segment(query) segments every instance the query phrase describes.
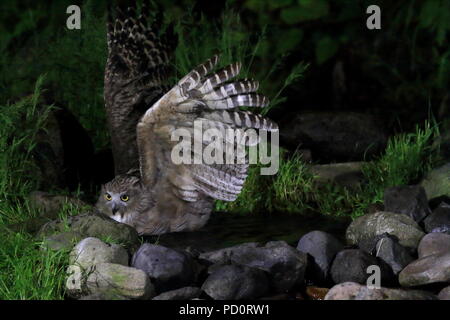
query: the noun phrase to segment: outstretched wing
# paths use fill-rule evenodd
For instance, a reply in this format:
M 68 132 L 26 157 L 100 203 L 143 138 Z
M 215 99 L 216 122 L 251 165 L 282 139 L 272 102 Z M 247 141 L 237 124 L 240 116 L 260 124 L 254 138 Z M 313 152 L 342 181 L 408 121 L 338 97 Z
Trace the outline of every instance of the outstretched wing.
M 141 176 L 145 185 L 153 192 L 158 203 L 186 203 L 184 207 L 177 206 L 177 210 L 199 209 L 196 203 L 206 198 L 233 201 L 239 194 L 247 177 L 248 161 L 238 163 L 238 152 L 243 146 L 256 143 L 246 139 L 240 139 L 225 134 L 231 130 L 241 136 L 247 128 L 271 131 L 279 130 L 277 125 L 270 120 L 254 113 L 239 110 L 240 106 L 257 107 L 268 106 L 268 98 L 257 93 L 258 85 L 257 81 L 245 80 L 228 82 L 240 73 L 241 63 L 234 63 L 213 74 L 209 74 L 217 65 L 218 57 L 214 56 L 181 79 L 177 84 L 147 111 L 139 122 L 137 129 Z M 191 145 L 191 149 L 185 152 L 192 153 L 191 161 L 200 154 L 195 149 L 195 144 L 205 147 L 214 141 L 215 146 L 222 146 L 222 150 L 229 148 L 234 150 L 234 156 L 230 158 L 228 153 L 224 151 L 221 163 L 173 163 L 173 148 L 180 145 L 180 140 L 172 141 L 173 134 L 181 132 L 189 133 L 188 141 Z M 204 133 L 209 129 L 215 129 L 217 133 L 212 140 L 196 134 L 199 123 Z M 205 209 L 195 213 L 191 210 L 192 214 L 204 213 Z
M 146 110 L 146 106 L 151 105 L 172 87 L 167 84 L 171 71 L 170 56 L 174 49 L 176 41 L 171 28 L 163 34 L 158 35 L 160 18 L 156 17 L 153 24 L 149 24 L 149 7 L 145 0 L 138 15 L 134 7 L 129 7 L 124 14 L 118 7 L 114 18 L 108 9 L 107 37 L 108 57 L 105 70 L 104 91 L 105 104 L 113 151 L 116 175 L 124 173 L 131 169 L 138 168 L 138 156 L 136 140 L 136 126 L 139 119 Z

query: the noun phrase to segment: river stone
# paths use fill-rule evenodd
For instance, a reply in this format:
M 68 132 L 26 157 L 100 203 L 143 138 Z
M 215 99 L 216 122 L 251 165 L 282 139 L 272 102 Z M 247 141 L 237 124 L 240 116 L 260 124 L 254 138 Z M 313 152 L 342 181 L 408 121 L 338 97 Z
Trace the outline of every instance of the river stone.
M 418 250 L 418 254 L 419 258 L 422 258 L 429 255 L 438 254 L 442 254 L 450 252 L 450 235 L 441 233 L 432 233 L 425 235 L 422 239 L 419 244 Z
M 431 199 L 444 196 L 450 197 L 450 162 L 440 167 L 434 169 L 430 171 L 420 183 L 424 188 L 427 195 L 428 199 Z
M 143 270 L 154 282 L 157 292 L 160 293 L 192 285 L 196 280 L 196 270 L 197 272 L 195 261 L 186 253 L 158 245 L 145 243 L 137 250 L 132 259 L 131 266 Z
M 95 265 L 99 263 L 113 263 L 128 266 L 128 253 L 124 248 L 118 245 L 105 243 L 99 239 L 91 237 L 82 240 L 72 250 L 69 257 L 69 263 L 72 265 L 77 265 L 86 270 L 90 270 Z
M 63 221 L 64 220 L 55 220 L 45 224 L 38 233 L 38 237 L 44 238 L 55 234 L 70 231 L 81 234 L 83 238 L 92 237 L 103 239 L 110 239 L 112 242 L 122 244 L 128 249 L 134 251 L 140 242 L 138 235 L 135 229 L 129 225 L 117 222 L 107 217 L 95 212 L 91 212 L 69 217 Z
M 431 211 L 428 205 L 427 197 L 424 188 L 419 185 L 412 185 L 408 186 L 395 186 L 386 189 L 384 195 L 384 203 L 385 211 L 407 215 L 417 222 L 422 221 Z
M 444 233 L 450 233 L 450 204 L 443 202 L 424 220 L 424 226 L 426 232 L 438 232 L 441 230 L 445 230 Z
M 117 264 L 109 263 L 100 263 L 95 265 L 95 269 L 88 275 L 86 284 L 87 288 L 90 293 L 106 293 L 109 295 L 117 295 L 132 299 L 148 299 L 155 296 L 155 291 L 150 279 L 143 270 Z
M 429 292 L 416 290 L 396 289 L 392 289 L 383 287 L 379 288 L 370 288 L 364 285 L 352 282 L 344 282 L 336 285 L 330 289 L 325 297 L 325 300 L 437 300 L 437 297 Z
M 354 220 L 346 230 L 346 239 L 349 244 L 356 245 L 363 241 L 367 241 L 375 237 L 386 233 L 396 237 L 401 245 L 412 249 L 416 249 L 420 240 L 425 234 L 414 220 L 408 216 L 403 214 L 397 214 L 389 212 L 382 211 L 371 214 L 366 214 Z
M 450 282 L 450 252 L 442 254 L 429 255 L 419 259 L 411 263 L 402 270 L 399 275 L 399 281 L 402 286 L 408 287 L 424 285 L 435 283 Z
M 376 248 L 376 256 L 382 260 L 390 266 L 395 275 L 396 275 L 407 265 L 414 260 L 408 249 L 399 244 L 397 240 L 391 237 L 385 237 L 378 241 Z
M 444 288 L 439 292 L 438 297 L 441 300 L 450 300 L 450 286 Z
M 297 284 L 303 282 L 307 263 L 307 255 L 297 250 L 283 241 L 272 241 L 263 246 L 256 243 L 248 243 L 201 254 L 198 258 L 213 264 L 227 264 L 231 262 L 237 264 L 243 265 L 260 269 L 269 273 L 272 287 L 278 292 L 283 292 L 290 289 Z
M 380 267 L 382 283 L 391 282 L 392 278 L 392 271 L 386 264 L 362 250 L 356 249 L 346 249 L 339 252 L 336 256 L 331 267 L 331 277 L 334 283 L 354 282 L 364 284 L 366 284 L 368 278 L 372 273 L 367 271 L 369 266 L 376 265 Z
M 331 234 L 321 231 L 313 231 L 304 235 L 299 241 L 297 246 L 297 250 L 310 255 L 313 261 L 306 269 L 311 270 L 313 278 L 318 281 L 323 282 L 327 280 L 332 261 L 337 253 L 344 248 L 343 244 Z
M 269 292 L 269 282 L 266 273 L 262 270 L 241 265 L 224 265 L 214 271 L 205 281 L 202 286 L 202 290 L 212 298 L 216 300 L 229 300 L 252 299 L 263 296 Z
M 182 288 L 165 292 L 153 298 L 152 300 L 189 300 L 194 299 L 199 297 L 202 291 L 200 288 L 196 287 L 185 287 L 183 288 Z

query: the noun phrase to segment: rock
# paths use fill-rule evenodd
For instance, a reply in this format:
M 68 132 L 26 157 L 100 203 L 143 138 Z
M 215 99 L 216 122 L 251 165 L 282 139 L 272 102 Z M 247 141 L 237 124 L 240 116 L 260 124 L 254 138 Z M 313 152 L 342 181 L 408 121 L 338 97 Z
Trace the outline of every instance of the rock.
M 45 217 L 51 219 L 56 219 L 62 210 L 69 209 L 71 212 L 78 213 L 82 211 L 87 211 L 92 209 L 92 206 L 86 203 L 79 199 L 71 197 L 59 195 L 52 195 L 46 192 L 38 191 L 32 191 L 29 196 L 29 202 L 31 207 L 36 210 L 40 212 L 40 216 Z
M 420 184 L 424 187 L 428 199 L 431 199 L 444 196 L 450 197 L 450 163 L 447 163 L 442 166 L 434 169 L 427 174 Z
M 256 243 L 248 243 L 201 254 L 198 258 L 214 264 L 227 264 L 231 262 L 237 264 L 243 265 L 260 269 L 267 272 L 271 280 L 271 286 L 278 292 L 283 292 L 290 289 L 297 284 L 303 282 L 307 263 L 307 257 L 305 253 L 300 252 L 283 241 L 274 241 L 268 242 L 265 246 L 261 246 Z
M 103 263 L 113 263 L 128 266 L 128 252 L 122 247 L 115 244 L 108 244 L 101 241 L 100 239 L 90 237 L 82 240 L 72 250 L 69 257 L 69 263 L 72 265 L 78 265 L 84 270 L 91 270 L 96 264 Z
M 380 287 L 382 288 L 370 288 L 364 285 L 352 282 L 346 282 L 344 283 L 338 284 L 331 288 L 325 297 L 325 300 L 437 300 L 437 297 L 429 292 L 416 290 L 394 289 Z
M 364 215 L 354 220 L 346 230 L 346 239 L 349 244 L 354 245 L 358 245 L 360 242 L 369 240 L 385 233 L 396 237 L 401 245 L 415 250 L 416 249 L 421 238 L 425 235 L 418 225 L 413 219 L 406 215 L 382 211 L 371 214 Z
M 402 270 L 399 275 L 399 281 L 402 286 L 408 287 L 425 285 L 435 283 L 446 282 L 450 282 L 450 253 L 445 253 L 443 254 L 439 254 L 429 255 L 419 259 L 411 263 Z
M 312 165 L 310 168 L 311 172 L 314 176 L 314 181 L 319 185 L 327 185 L 331 183 L 350 188 L 355 188 L 359 186 L 364 181 L 364 177 L 361 170 L 364 162 L 346 162 L 344 163 L 320 164 L 316 165 Z
M 382 260 L 390 266 L 395 275 L 396 275 L 407 265 L 414 260 L 408 249 L 399 244 L 397 240 L 391 237 L 385 237 L 378 241 L 376 251 L 376 256 Z
M 336 256 L 331 267 L 331 277 L 334 283 L 354 282 L 366 285 L 368 277 L 372 275 L 372 272 L 368 272 L 369 266 L 379 266 L 381 273 L 381 283 L 390 283 L 392 279 L 392 271 L 381 261 L 362 250 L 356 249 L 346 249 L 339 252 Z
M 44 247 L 53 250 L 71 250 L 75 244 L 81 240 L 83 238 L 82 235 L 76 232 L 70 231 L 66 231 L 68 232 L 64 232 L 49 236 L 44 239 L 43 242 Z
M 375 256 L 376 254 L 377 245 L 380 240 L 389 237 L 393 237 L 387 233 L 382 233 L 370 238 L 364 238 L 358 242 L 358 248 L 370 254 Z
M 88 275 L 86 285 L 87 288 L 90 293 L 101 293 L 109 295 L 117 295 L 132 299 L 147 299 L 152 298 L 155 294 L 154 286 L 152 284 L 149 277 L 141 270 L 134 268 L 117 264 L 109 263 L 100 263 L 95 265 L 95 269 Z
M 194 260 L 187 254 L 176 250 L 153 244 L 145 243 L 137 250 L 132 259 L 131 266 L 143 270 L 154 282 L 157 292 L 159 293 L 176 289 L 192 285 L 196 280 L 196 266 Z
M 384 194 L 384 203 L 385 211 L 407 215 L 417 222 L 422 221 L 431 211 L 428 205 L 427 197 L 425 191 L 421 185 L 413 185 L 411 186 L 398 186 L 387 188 Z
M 335 237 L 328 233 L 320 231 L 312 231 L 303 236 L 299 241 L 297 246 L 297 250 L 310 255 L 312 258 L 312 264 L 308 265 L 307 272 L 311 269 L 313 279 L 322 282 L 327 280 L 331 263 L 337 253 L 345 247 Z
M 136 231 L 132 226 L 117 222 L 107 217 L 97 213 L 85 213 L 75 216 L 71 216 L 64 220 L 54 220 L 43 225 L 38 234 L 38 237 L 43 238 L 56 234 L 68 231 L 70 231 L 81 234 L 82 238 L 91 237 L 102 239 L 108 239 L 112 242 L 122 244 L 128 249 L 132 251 L 135 250 L 140 242 Z
M 418 250 L 418 254 L 419 258 L 422 258 L 430 255 L 439 254 L 450 253 L 450 235 L 441 233 L 432 233 L 425 235 L 422 239 L 419 244 Z
M 441 300 L 450 300 L 450 286 L 449 286 L 447 287 L 446 287 L 439 292 L 438 297 Z
M 372 116 L 360 113 L 348 112 L 310 112 L 308 113 L 298 114 L 286 121 L 285 125 L 280 125 L 280 136 L 282 142 L 294 149 L 300 145 L 304 148 L 310 149 L 315 159 L 319 159 L 325 161 L 357 161 L 377 154 L 384 149 L 386 145 L 387 137 L 383 129 Z
M 202 291 L 200 288 L 196 287 L 185 287 L 178 289 L 174 290 L 165 292 L 153 298 L 152 300 L 189 300 L 194 299 L 199 297 Z
M 441 230 L 445 230 L 444 233 L 450 233 L 450 205 L 444 202 L 442 202 L 430 215 L 425 218 L 424 222 L 425 232 L 433 232 L 437 231 L 438 232 Z
M 202 290 L 212 298 L 216 300 L 230 300 L 253 299 L 263 296 L 269 292 L 269 282 L 265 272 L 259 269 L 249 267 L 241 265 L 224 265 L 217 269 L 206 279 L 202 286 Z

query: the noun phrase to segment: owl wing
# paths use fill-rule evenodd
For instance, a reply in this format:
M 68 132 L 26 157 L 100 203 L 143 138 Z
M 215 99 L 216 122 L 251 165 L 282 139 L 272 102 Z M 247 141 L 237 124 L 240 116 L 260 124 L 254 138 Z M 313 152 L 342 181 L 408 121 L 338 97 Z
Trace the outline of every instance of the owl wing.
M 258 143 L 253 140 L 227 136 L 227 132 L 229 128 L 242 137 L 245 130 L 251 128 L 275 132 L 278 128 L 274 122 L 257 114 L 238 110 L 240 106 L 257 107 L 268 106 L 268 99 L 264 96 L 256 93 L 259 85 L 256 81 L 245 80 L 233 82 L 228 82 L 240 73 L 241 63 L 234 63 L 213 74 L 209 74 L 218 63 L 218 56 L 215 56 L 193 70 L 184 77 L 168 92 L 147 111 L 138 123 L 137 130 L 141 176 L 145 185 L 155 192 L 158 200 L 158 189 L 170 194 L 164 194 L 164 203 L 181 200 L 193 204 L 207 197 L 228 201 L 234 201 L 240 192 L 247 176 L 248 161 L 240 159 L 237 151 L 248 145 Z M 179 135 L 192 147 L 186 151 L 192 161 L 201 159 L 202 151 L 195 150 L 195 145 L 205 147 L 213 141 L 223 149 L 234 150 L 234 155 L 224 153 L 222 162 L 208 164 L 204 161 L 199 163 L 180 163 L 174 160 L 176 146 L 180 146 Z M 206 136 L 207 129 L 213 129 L 216 135 L 210 139 Z M 200 123 L 204 136 L 196 134 Z M 228 162 L 224 162 L 227 156 Z
M 107 39 L 108 56 L 105 69 L 104 86 L 105 105 L 113 152 L 116 175 L 124 173 L 131 169 L 138 168 L 138 154 L 136 140 L 136 124 L 146 110 L 146 106 L 151 105 L 173 86 L 168 84 L 168 79 L 172 72 L 170 57 L 176 44 L 176 38 L 171 28 L 160 34 L 160 18 L 150 19 L 149 15 L 150 9 L 147 1 L 143 1 L 139 15 L 134 7 L 130 7 L 123 13 L 120 8 L 115 8 L 114 17 L 110 9 L 108 10 Z

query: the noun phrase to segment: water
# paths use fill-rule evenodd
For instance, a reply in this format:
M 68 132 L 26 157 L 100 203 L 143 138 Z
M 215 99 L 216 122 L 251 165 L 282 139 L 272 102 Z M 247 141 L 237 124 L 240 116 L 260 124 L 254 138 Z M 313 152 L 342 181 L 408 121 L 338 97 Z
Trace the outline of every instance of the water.
M 201 251 L 207 251 L 231 246 L 247 242 L 259 242 L 263 243 L 276 240 L 283 240 L 290 244 L 295 246 L 300 238 L 305 234 L 314 230 L 319 230 L 331 233 L 339 239 L 344 241 L 345 230 L 350 222 L 349 218 L 334 218 L 316 214 L 300 215 L 290 214 L 292 215 L 280 214 L 265 215 L 259 214 L 241 215 L 222 213 L 213 213 L 207 225 L 199 231 L 189 232 L 174 233 L 157 236 L 147 237 L 146 242 L 155 243 L 172 248 L 185 249 L 189 248 Z

